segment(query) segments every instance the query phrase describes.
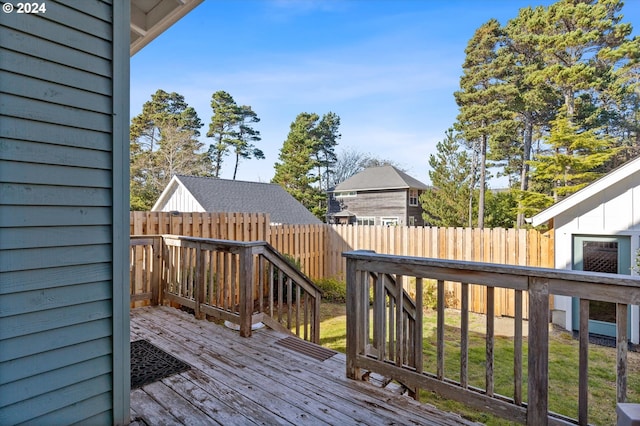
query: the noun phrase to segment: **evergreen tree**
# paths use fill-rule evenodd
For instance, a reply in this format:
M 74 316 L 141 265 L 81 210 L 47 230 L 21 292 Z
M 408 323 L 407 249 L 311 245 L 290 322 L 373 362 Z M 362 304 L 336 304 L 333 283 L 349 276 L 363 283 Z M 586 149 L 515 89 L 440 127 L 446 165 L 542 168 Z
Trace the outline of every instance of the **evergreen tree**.
M 254 142 L 261 141 L 260 132 L 251 127 L 251 123 L 256 123 L 260 121 L 255 112 L 248 106 L 242 106 L 238 107 L 238 127 L 235 135 L 235 139 L 229 141 L 233 147 L 235 155 L 235 163 L 233 176 L 233 180 L 235 180 L 240 159 L 250 159 L 252 158 L 261 159 L 265 158 L 263 151 L 255 147 Z
M 235 101 L 231 95 L 224 91 L 218 91 L 212 94 L 211 105 L 213 113 L 206 137 L 213 138 L 214 142 L 209 145 L 208 156 L 212 165 L 212 173 L 215 178 L 220 176 L 221 169 L 224 158 L 228 153 L 230 148 L 237 139 L 237 127 L 240 120 L 239 109 Z
M 507 108 L 510 87 L 502 82 L 507 71 L 503 62 L 498 61 L 497 53 L 502 37 L 502 30 L 496 19 L 492 19 L 476 30 L 465 51 L 466 57 L 463 66 L 464 73 L 460 81 L 461 90 L 455 93 L 456 102 L 461 109 L 457 118 L 456 128 L 467 142 L 476 146 L 475 150 L 479 153 L 479 176 L 478 227 L 484 228 L 484 218 L 485 194 L 487 179 L 487 150 L 490 139 L 503 137 L 513 129 L 513 114 Z
M 487 208 L 486 227 L 493 228 L 499 227 L 504 228 L 513 228 L 516 222 L 518 207 L 517 193 L 509 190 L 500 190 L 496 191 L 488 191 L 486 202 Z
M 536 45 L 545 66 L 533 72 L 531 78 L 532 83 L 548 84 L 556 88 L 563 96 L 566 115 L 572 120 L 576 112 L 576 95 L 584 91 L 601 90 L 607 83 L 606 75 L 613 69 L 625 63 L 628 58 L 629 50 L 634 44 L 637 48 L 638 40 L 634 41 L 627 39 L 632 30 L 631 24 L 620 22 L 622 18 L 620 12 L 623 6 L 622 0 L 560 0 L 547 8 L 539 7 L 535 8 L 528 19 L 522 20 L 520 24 Z
M 519 183 L 519 191 L 514 191 L 513 198 L 529 190 L 530 175 L 529 170 L 533 147 L 534 134 L 540 135 L 554 117 L 561 104 L 559 93 L 547 84 L 533 83 L 531 76 L 543 69 L 545 64 L 539 52 L 538 46 L 533 40 L 526 24 L 532 17 L 534 11 L 531 7 L 520 9 L 518 16 L 509 21 L 505 29 L 505 46 L 499 50 L 499 54 L 508 62 L 510 71 L 507 75 L 505 81 L 513 87 L 512 96 L 508 107 L 515 113 L 515 119 L 518 124 L 517 130 L 519 138 L 508 141 L 503 141 L 502 145 L 493 147 L 495 157 L 508 157 L 504 174 L 511 176 L 509 188 L 515 188 Z M 516 223 L 517 228 L 524 226 L 525 213 L 523 205 L 520 201 Z
M 340 117 L 332 112 L 323 115 L 322 119 L 318 123 L 314 131 L 316 142 L 314 149 L 314 153 L 317 163 L 319 180 L 318 178 L 319 187 L 322 191 L 326 191 L 329 186 L 331 172 L 337 160 L 335 149 L 341 136 L 338 132 L 340 124 Z
M 317 168 L 318 164 L 316 153 L 317 145 L 316 128 L 319 117 L 316 113 L 300 113 L 292 124 L 287 138 L 284 142 L 279 154 L 279 162 L 275 162 L 275 173 L 272 182 L 280 185 L 296 199 L 321 220 L 325 219 L 326 212 L 321 208 L 325 195 L 318 187 L 319 176 L 313 174 L 313 170 Z
M 176 93 L 169 93 L 158 89 L 143 106 L 142 112 L 132 119 L 130 130 L 130 161 L 131 165 L 130 198 L 131 208 L 135 210 L 149 210 L 155 202 L 173 174 L 186 174 L 197 175 L 204 174 L 207 167 L 206 158 L 198 152 L 202 146 L 197 140 L 202 123 L 193 108 L 188 106 L 183 96 Z
M 594 130 L 581 131 L 564 115 L 559 115 L 552 123 L 552 129 L 547 141 L 552 155 L 542 155 L 532 162 L 534 178 L 552 184 L 553 192 L 545 198 L 548 205 L 559 201 L 562 197 L 572 194 L 604 174 L 600 168 L 616 154 L 615 140 L 605 135 L 600 135 Z
M 465 151 L 461 150 L 452 128 L 445 133 L 445 138 L 437 144 L 437 154 L 430 155 L 429 162 L 431 169 L 429 173 L 432 187 L 421 194 L 420 200 L 423 210 L 423 218 L 426 223 L 435 226 L 454 227 L 467 226 L 467 204 L 471 187 L 472 176 L 470 159 Z

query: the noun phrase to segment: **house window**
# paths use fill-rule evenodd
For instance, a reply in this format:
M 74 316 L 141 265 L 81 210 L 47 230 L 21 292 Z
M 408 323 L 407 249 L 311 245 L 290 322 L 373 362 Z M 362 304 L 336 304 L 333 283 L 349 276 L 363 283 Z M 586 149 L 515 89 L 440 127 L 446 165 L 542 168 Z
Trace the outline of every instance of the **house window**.
M 409 205 L 412 206 L 418 206 L 418 197 L 419 199 L 418 190 L 416 189 L 409 189 Z
M 408 222 L 409 226 L 415 226 L 415 216 L 409 216 L 409 218 Z
M 341 192 L 335 192 L 335 197 L 338 198 L 356 197 L 357 192 L 355 191 L 343 191 Z
M 360 225 L 375 225 L 375 217 L 357 217 L 357 224 Z
M 398 225 L 398 217 L 382 217 L 381 220 L 381 224 L 384 226 L 394 226 Z

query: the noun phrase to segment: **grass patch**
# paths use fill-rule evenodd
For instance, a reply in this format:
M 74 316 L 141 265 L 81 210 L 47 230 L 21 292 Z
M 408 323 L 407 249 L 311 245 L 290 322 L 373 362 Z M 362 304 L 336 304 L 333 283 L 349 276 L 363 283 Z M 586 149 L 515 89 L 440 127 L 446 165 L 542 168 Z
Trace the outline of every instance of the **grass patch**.
M 578 343 L 567 331 L 554 329 L 550 332 L 549 353 L 549 407 L 551 411 L 574 418 L 578 416 Z M 616 423 L 615 403 L 616 397 L 616 349 L 593 345 L 589 347 L 589 423 L 597 425 L 611 425 Z M 342 352 L 346 352 L 346 309 L 344 304 L 323 302 L 321 308 L 320 344 L 324 346 Z M 484 315 L 470 314 L 469 383 L 474 386 L 484 388 L 485 364 Z M 506 336 L 496 336 L 494 354 L 495 392 L 507 396 L 513 396 L 513 338 Z M 460 318 L 458 311 L 448 309 L 445 318 L 446 327 L 445 342 L 445 376 L 458 381 L 460 353 L 459 344 L 460 332 L 459 328 Z M 443 410 L 459 413 L 468 419 L 491 425 L 506 425 L 510 423 L 485 413 L 472 410 L 459 403 L 441 398 L 431 392 L 423 391 L 420 400 L 432 404 Z M 434 312 L 425 316 L 424 337 L 425 371 L 435 372 L 436 316 Z M 628 352 L 627 391 L 628 402 L 640 403 L 640 353 Z M 527 395 L 527 339 L 525 338 L 523 353 L 523 394 L 526 401 Z

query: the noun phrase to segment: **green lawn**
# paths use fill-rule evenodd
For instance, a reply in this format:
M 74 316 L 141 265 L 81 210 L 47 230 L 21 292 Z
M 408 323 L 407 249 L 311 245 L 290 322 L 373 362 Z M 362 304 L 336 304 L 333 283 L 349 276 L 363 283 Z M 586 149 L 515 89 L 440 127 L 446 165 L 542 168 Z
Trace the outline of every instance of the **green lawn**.
M 578 343 L 566 331 L 554 330 L 550 333 L 549 398 L 550 410 L 573 418 L 577 417 L 578 361 Z M 616 349 L 590 345 L 589 371 L 590 379 L 589 420 L 592 425 L 611 425 L 616 423 L 615 404 L 616 392 L 615 371 Z M 321 305 L 321 345 L 343 352 L 346 350 L 346 320 L 344 304 L 327 303 L 323 301 Z M 495 337 L 495 391 L 506 396 L 513 396 L 513 340 L 509 337 Z M 447 377 L 456 380 L 459 376 L 459 316 L 456 311 L 448 311 L 446 315 L 445 371 Z M 471 335 L 469 351 L 469 385 L 484 387 L 484 362 L 485 358 L 484 334 L 474 331 Z M 422 392 L 421 401 L 427 402 L 445 410 L 457 412 L 469 419 L 492 425 L 503 425 L 509 422 L 469 409 L 456 402 L 444 400 L 429 392 Z M 640 402 L 640 353 L 628 352 L 628 388 L 627 393 L 629 402 Z M 425 371 L 435 371 L 435 313 L 427 316 L 424 327 Z M 485 318 L 480 315 L 470 315 L 471 330 L 482 330 Z M 524 397 L 526 401 L 526 377 L 527 343 L 525 338 L 524 353 Z

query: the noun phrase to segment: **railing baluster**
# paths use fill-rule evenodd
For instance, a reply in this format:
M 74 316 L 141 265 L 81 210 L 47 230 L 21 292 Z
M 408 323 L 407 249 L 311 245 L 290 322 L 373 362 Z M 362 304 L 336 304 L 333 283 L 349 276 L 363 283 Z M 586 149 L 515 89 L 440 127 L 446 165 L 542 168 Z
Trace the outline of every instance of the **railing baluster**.
M 269 288 L 268 292 L 269 296 L 269 316 L 274 317 L 274 295 L 275 297 L 274 288 L 274 277 L 275 279 L 274 270 L 274 265 L 270 262 L 268 270 L 268 282 Z
M 258 256 L 257 260 L 258 262 L 258 310 L 260 313 L 264 312 L 264 293 L 265 289 L 264 285 L 265 273 L 265 264 L 266 260 L 262 256 Z
M 618 302 L 616 311 L 617 323 L 617 336 L 616 341 L 617 353 L 616 376 L 617 402 L 626 402 L 627 384 L 627 363 L 628 341 L 627 337 L 628 317 L 628 305 L 619 303 Z
M 285 279 L 284 274 L 282 270 L 278 269 L 278 278 L 277 282 L 278 296 L 278 322 L 282 322 L 283 307 L 284 301 L 284 283 Z
M 423 300 L 423 287 L 424 283 L 422 278 L 416 278 L 416 317 L 414 327 L 414 331 L 413 342 L 411 342 L 412 346 L 414 360 L 414 364 L 417 373 L 421 374 L 424 368 L 423 363 L 423 317 L 424 313 Z
M 195 287 L 194 291 L 195 305 L 195 317 L 198 319 L 205 319 L 206 315 L 201 310 L 201 304 L 204 303 L 205 295 L 205 252 L 202 248 L 202 244 L 198 244 L 195 253 L 195 259 L 197 263 L 195 266 L 195 272 L 194 281 Z
M 578 423 L 581 425 L 588 425 L 588 377 L 589 345 L 589 300 L 585 299 L 580 299 L 579 306 L 579 322 L 580 326 L 579 337 L 579 378 L 578 401 Z
M 485 378 L 486 392 L 487 396 L 494 396 L 494 354 L 495 332 L 495 287 L 487 287 L 487 294 L 486 303 L 487 307 L 486 320 L 486 332 L 485 336 L 486 344 L 486 357 Z
M 469 336 L 469 284 L 463 282 L 461 285 L 461 330 L 460 357 L 460 384 L 463 389 L 468 389 L 468 358 Z
M 286 278 L 287 292 L 287 329 L 291 329 L 292 325 L 292 299 L 293 295 L 292 282 L 291 278 L 287 276 Z
M 300 336 L 300 319 L 301 297 L 300 288 L 297 284 L 295 287 L 296 291 L 296 316 L 295 320 L 296 334 L 298 336 Z
M 241 254 L 235 254 L 235 253 L 230 256 L 231 260 L 231 286 L 230 291 L 231 295 L 230 302 L 230 306 L 231 310 L 236 310 L 236 306 L 240 305 L 238 300 L 242 298 L 242 294 L 238 294 L 238 289 L 241 293 L 243 291 L 239 288 L 243 286 L 242 285 L 243 273 L 248 272 L 242 269 L 239 264 L 243 255 L 241 250 Z M 238 308 L 239 312 L 242 308 Z
M 436 373 L 438 380 L 444 380 L 444 371 L 445 361 L 444 357 L 445 329 L 445 301 L 444 280 L 437 280 L 437 337 L 436 341 L 437 349 L 437 373 Z
M 395 336 L 396 346 L 396 365 L 402 366 L 405 354 L 405 350 L 404 343 L 405 339 L 404 328 L 404 321 L 405 317 L 404 312 L 404 299 L 403 276 L 397 275 L 396 278 L 396 328 Z
M 370 294 L 374 293 L 374 302 L 375 300 L 375 290 L 377 287 L 377 275 L 373 276 L 366 271 L 360 271 L 359 273 L 360 283 L 358 305 L 358 324 L 362 324 L 362 327 L 358 336 L 359 340 L 357 350 L 358 350 L 357 355 L 365 354 L 368 346 L 372 344 L 375 345 L 375 334 L 371 326 L 373 323 L 369 314 L 370 298 Z M 375 309 L 375 301 L 372 307 Z
M 522 406 L 522 390 L 523 368 L 523 294 L 522 290 L 515 290 L 514 294 L 515 298 L 514 336 L 514 403 L 518 406 Z
M 386 313 L 385 298 L 386 300 L 385 282 L 386 278 L 384 274 L 379 274 L 376 284 L 374 299 L 374 345 L 378 352 L 378 360 L 385 360 L 386 332 L 386 320 L 387 316 Z

